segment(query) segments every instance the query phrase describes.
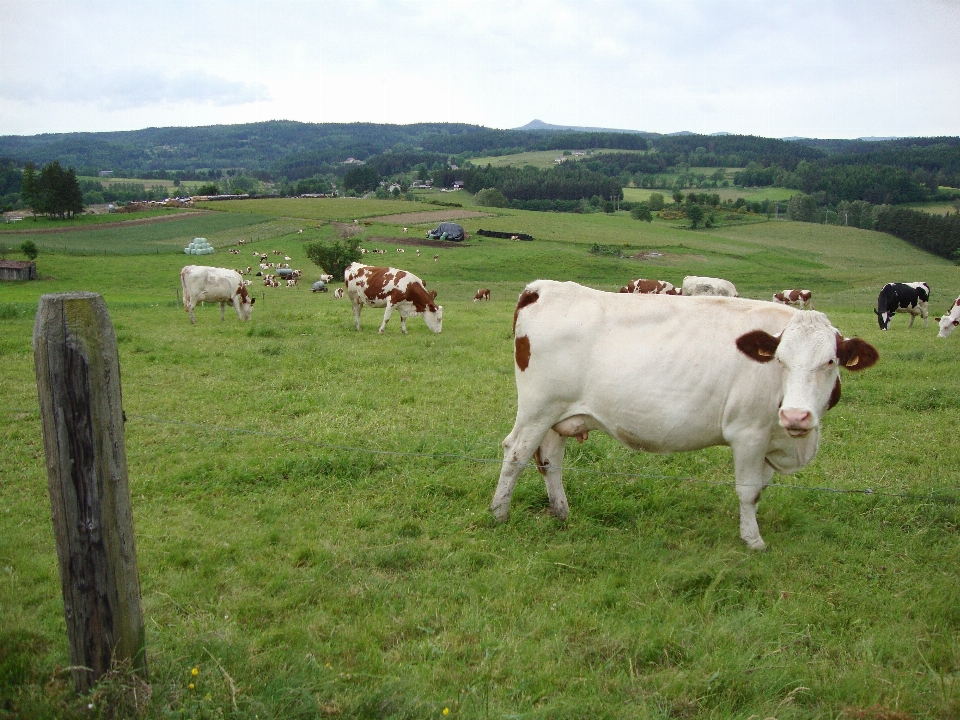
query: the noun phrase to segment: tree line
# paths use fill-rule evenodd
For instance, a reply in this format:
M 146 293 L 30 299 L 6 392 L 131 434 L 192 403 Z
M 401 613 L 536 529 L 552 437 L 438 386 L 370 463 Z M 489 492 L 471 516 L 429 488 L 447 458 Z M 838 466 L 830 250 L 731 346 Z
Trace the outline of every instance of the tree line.
M 43 167 L 38 174 L 33 164 L 28 162 L 23 172 L 20 191 L 21 201 L 35 214 L 48 214 L 62 219 L 71 218 L 75 215 L 83 212 L 83 199 L 78 180 L 73 168 L 63 169 L 59 162 L 55 161 Z

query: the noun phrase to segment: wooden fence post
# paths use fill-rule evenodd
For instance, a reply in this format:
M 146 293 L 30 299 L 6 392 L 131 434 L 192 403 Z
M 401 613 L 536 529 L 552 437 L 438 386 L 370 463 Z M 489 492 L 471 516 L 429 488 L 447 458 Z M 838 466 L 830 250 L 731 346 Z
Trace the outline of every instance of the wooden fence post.
M 86 291 L 43 295 L 39 302 L 33 337 L 34 354 L 49 487 L 74 685 L 77 692 L 85 692 L 116 664 L 129 662 L 144 680 L 147 674 L 144 634 L 127 470 L 119 366 L 116 336 L 102 295 Z

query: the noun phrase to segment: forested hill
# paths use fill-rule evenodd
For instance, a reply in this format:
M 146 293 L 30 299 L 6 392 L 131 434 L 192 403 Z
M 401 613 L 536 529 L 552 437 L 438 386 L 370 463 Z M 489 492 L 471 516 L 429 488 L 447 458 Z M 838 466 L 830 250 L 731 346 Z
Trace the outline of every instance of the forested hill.
M 352 158 L 364 160 L 387 151 L 402 152 L 416 151 L 447 154 L 559 149 L 569 147 L 593 147 L 643 151 L 648 145 L 643 137 L 612 132 L 583 133 L 498 130 L 467 124 L 435 123 L 396 125 L 365 123 L 335 123 L 315 124 L 286 121 L 273 121 L 260 123 L 183 128 L 156 128 L 119 132 L 52 134 L 0 137 L 0 157 L 20 163 L 44 164 L 57 160 L 64 166 L 75 167 L 79 174 L 94 174 L 99 170 L 112 170 L 117 174 L 149 177 L 151 173 L 176 172 L 189 173 L 201 168 L 238 168 L 260 177 L 297 179 L 325 171 L 325 166 Z
M 505 183 L 501 191 L 514 187 L 507 181 L 517 173 L 485 171 L 466 177 L 473 158 L 531 151 L 597 149 L 621 151 L 571 160 L 580 167 L 558 173 L 543 169 L 535 179 L 524 177 L 545 192 L 555 184 L 546 177 L 552 173 L 566 189 L 549 200 L 563 200 L 577 192 L 589 197 L 613 178 L 623 185 L 677 190 L 715 186 L 720 180 L 703 168 L 740 168 L 733 180 L 738 186 L 781 186 L 817 195 L 816 203 L 831 206 L 841 201 L 863 200 L 876 204 L 916 202 L 939 198 L 942 188 L 960 188 L 960 137 L 900 138 L 879 141 L 796 139 L 786 140 L 743 135 L 718 135 L 633 133 L 599 129 L 495 129 L 471 124 L 427 123 L 400 125 L 365 123 L 311 123 L 272 121 L 259 123 L 180 128 L 150 128 L 136 131 L 0 137 L 0 195 L 8 205 L 18 202 L 20 170 L 30 161 L 39 167 L 55 161 L 84 177 L 108 169 L 117 176 L 218 182 L 225 176 L 272 181 L 285 191 L 312 192 L 342 180 L 362 160 L 373 188 L 380 182 L 410 183 L 412 173 L 448 188 L 455 182 Z M 567 188 L 574 179 L 584 185 L 577 191 Z M 586 179 L 588 170 L 599 175 Z

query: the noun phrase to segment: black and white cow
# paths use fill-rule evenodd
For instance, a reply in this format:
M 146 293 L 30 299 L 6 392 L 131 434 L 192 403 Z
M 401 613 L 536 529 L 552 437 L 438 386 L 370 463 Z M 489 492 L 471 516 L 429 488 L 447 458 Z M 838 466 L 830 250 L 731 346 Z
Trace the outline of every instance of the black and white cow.
M 926 282 L 913 282 L 909 283 L 889 283 L 884 285 L 878 297 L 876 313 L 881 331 L 889 329 L 891 319 L 896 312 L 901 311 L 910 313 L 911 317 L 909 327 L 911 327 L 916 316 L 920 315 L 924 322 L 924 328 L 928 323 L 928 305 L 930 297 L 930 289 Z

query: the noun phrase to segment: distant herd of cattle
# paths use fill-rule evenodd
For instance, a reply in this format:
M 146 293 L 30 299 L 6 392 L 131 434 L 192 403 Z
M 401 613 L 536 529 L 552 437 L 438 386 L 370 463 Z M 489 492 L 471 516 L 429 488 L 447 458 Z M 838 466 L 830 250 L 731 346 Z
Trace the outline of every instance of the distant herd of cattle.
M 740 510 L 740 535 L 751 549 L 765 548 L 755 517 L 758 499 L 775 472 L 790 474 L 810 464 L 818 451 L 821 417 L 841 399 L 840 367 L 856 372 L 873 366 L 880 358 L 877 349 L 861 339 L 844 337 L 823 313 L 813 310 L 810 290 L 783 290 L 770 302 L 740 298 L 732 282 L 716 278 L 688 276 L 679 289 L 666 281 L 635 279 L 613 294 L 566 282 L 538 280 L 527 285 L 518 300 L 513 318 L 514 356 L 518 403 L 515 426 L 503 442 L 504 460 L 490 509 L 499 522 L 508 519 L 512 493 L 520 472 L 532 458 L 544 479 L 552 513 L 564 520 L 569 509 L 562 482 L 564 443 L 572 437 L 583 443 L 592 430 L 604 432 L 633 450 L 666 453 L 726 445 L 732 448 Z M 385 308 L 380 334 L 396 309 L 404 334 L 408 317 L 421 315 L 430 331 L 441 333 L 443 309 L 421 279 L 404 269 L 370 266 L 354 262 L 344 272 L 345 287 L 334 294 L 351 300 L 357 331 L 363 305 Z M 194 308 L 199 301 L 220 302 L 222 320 L 226 302 L 234 306 L 241 320 L 249 319 L 255 301 L 237 270 L 190 265 L 181 270 L 184 309 L 195 323 Z M 921 316 L 927 325 L 930 287 L 924 282 L 885 284 L 875 310 L 882 331 L 897 311 Z M 947 337 L 960 322 L 960 297 L 939 321 L 941 337 Z M 480 288 L 473 301 L 490 300 L 490 289 Z

